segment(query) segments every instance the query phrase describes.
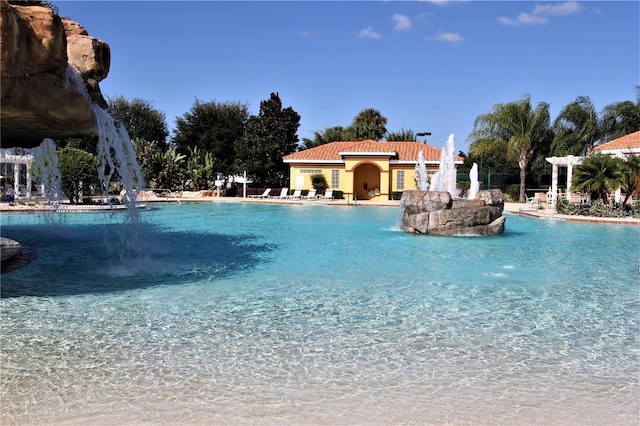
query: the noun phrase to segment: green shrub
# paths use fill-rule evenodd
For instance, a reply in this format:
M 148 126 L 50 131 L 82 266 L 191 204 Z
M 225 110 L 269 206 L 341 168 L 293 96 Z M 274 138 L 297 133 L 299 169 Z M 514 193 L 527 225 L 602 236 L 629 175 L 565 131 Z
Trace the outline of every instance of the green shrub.
M 59 162 L 59 169 L 61 177 L 62 190 L 69 200 L 71 204 L 77 204 L 81 202 L 80 195 L 81 191 L 88 193 L 91 186 L 100 187 L 97 171 L 98 163 L 97 157 L 90 153 L 82 150 L 70 147 L 66 147 L 57 151 Z
M 315 190 L 316 188 L 317 193 L 321 193 L 325 191 L 325 189 L 329 187 L 328 186 L 325 178 L 323 174 L 314 174 L 310 176 L 312 186 Z
M 520 196 L 520 186 L 519 184 L 515 184 L 513 185 L 507 185 L 504 190 L 505 198 L 510 201 L 518 201 Z
M 567 199 L 563 198 L 556 200 L 556 211 L 561 214 L 571 214 L 572 208 L 571 210 L 572 204 Z
M 393 191 L 392 194 L 392 200 L 400 200 L 404 191 Z
M 334 199 L 344 199 L 344 191 L 334 190 L 332 194 Z

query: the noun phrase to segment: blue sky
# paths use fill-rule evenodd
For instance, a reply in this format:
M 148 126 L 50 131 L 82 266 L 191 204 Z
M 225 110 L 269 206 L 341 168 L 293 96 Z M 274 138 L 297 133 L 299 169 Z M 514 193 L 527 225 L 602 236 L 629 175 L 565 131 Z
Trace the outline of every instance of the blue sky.
M 177 118 L 190 110 L 195 100 L 246 103 L 251 113 L 258 114 L 260 102 L 269 98 L 270 92 L 278 92 L 285 107 L 290 106 L 301 115 L 300 140 L 333 125 L 348 126 L 363 108 L 376 108 L 388 119 L 387 128 L 391 131 L 407 130 L 432 132 L 427 143 L 442 148 L 449 134 L 454 132 L 456 149 L 468 151 L 467 138 L 478 115 L 489 112 L 496 103 L 517 101 L 527 92 L 534 103 L 549 102 L 553 118 L 578 96 L 589 96 L 599 111 L 611 102 L 636 99 L 635 86 L 640 84 L 640 1 L 573 2 L 483 1 L 280 1 L 192 1 L 53 1 L 61 13 L 85 27 L 89 34 L 108 43 L 111 48 L 111 71 L 100 84 L 105 97 L 143 98 L 165 114 L 171 131 Z

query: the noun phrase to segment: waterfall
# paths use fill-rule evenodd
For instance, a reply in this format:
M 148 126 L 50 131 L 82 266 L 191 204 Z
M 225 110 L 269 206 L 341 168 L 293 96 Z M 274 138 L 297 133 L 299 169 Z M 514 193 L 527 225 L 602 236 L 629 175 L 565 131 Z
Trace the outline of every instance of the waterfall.
M 115 120 L 104 110 L 96 105 L 92 105 L 97 122 L 99 139 L 97 146 L 99 162 L 99 167 L 98 171 L 100 179 L 104 186 L 103 190 L 107 192 L 112 178 L 116 173 L 122 184 L 121 200 L 127 207 L 135 209 L 136 200 L 140 191 L 144 186 L 144 181 L 141 169 L 137 162 L 134 148 L 124 126 Z
M 45 138 L 39 146 L 31 149 L 30 152 L 33 157 L 32 172 L 34 177 L 40 184 L 40 192 L 47 197 L 48 204 L 57 209 L 61 191 L 61 178 L 58 163 L 58 159 L 55 142 L 51 139 Z
M 122 190 L 120 194 L 122 203 L 127 206 L 130 212 L 135 211 L 136 200 L 140 191 L 144 186 L 144 181 L 141 169 L 136 159 L 136 154 L 128 134 L 122 123 L 113 119 L 108 112 L 92 102 L 79 73 L 75 67 L 68 65 L 63 80 L 64 87 L 84 96 L 87 102 L 91 107 L 96 121 L 98 132 L 97 154 L 99 162 L 98 174 L 102 184 L 103 195 L 107 196 L 112 177 L 117 177 L 122 185 Z M 33 149 L 34 157 L 34 167 L 49 201 L 57 200 L 61 189 L 57 155 L 54 142 L 46 138 L 39 147 Z

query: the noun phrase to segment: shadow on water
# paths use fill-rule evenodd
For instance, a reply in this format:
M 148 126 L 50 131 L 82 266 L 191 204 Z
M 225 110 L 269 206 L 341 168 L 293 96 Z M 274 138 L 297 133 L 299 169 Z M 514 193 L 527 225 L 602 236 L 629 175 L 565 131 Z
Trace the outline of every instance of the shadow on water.
M 31 256 L 28 262 L 3 274 L 0 289 L 0 297 L 39 296 L 61 296 L 106 293 L 164 285 L 177 285 L 197 281 L 210 281 L 215 284 L 217 279 L 252 269 L 266 259 L 265 255 L 274 249 L 273 244 L 265 243 L 250 235 L 227 235 L 223 234 L 181 231 L 164 231 L 158 226 L 147 224 L 111 225 L 81 225 L 70 228 L 52 225 L 3 227 L 2 233 L 20 242 L 34 254 L 37 249 L 37 256 Z
M 21 268 L 27 265 L 37 258 L 37 252 L 35 248 L 30 246 L 24 246 L 24 244 L 21 248 L 19 253 L 12 257 L 3 261 L 0 266 L 0 274 L 8 273 L 16 269 Z

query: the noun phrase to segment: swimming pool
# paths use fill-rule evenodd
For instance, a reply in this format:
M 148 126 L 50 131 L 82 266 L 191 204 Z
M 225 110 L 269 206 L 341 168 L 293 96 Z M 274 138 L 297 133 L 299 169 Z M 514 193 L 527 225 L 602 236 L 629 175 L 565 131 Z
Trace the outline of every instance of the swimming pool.
M 508 215 L 504 236 L 455 238 L 416 236 L 398 231 L 399 209 L 390 207 L 304 206 L 227 203 L 162 205 L 143 213 L 140 223 L 124 223 L 119 214 L 2 215 L 2 235 L 38 249 L 32 263 L 2 276 L 0 369 L 2 380 L 2 423 L 197 423 L 205 421 L 230 424 L 320 423 L 635 424 L 639 423 L 640 319 L 639 275 L 640 231 L 638 227 L 545 221 Z

